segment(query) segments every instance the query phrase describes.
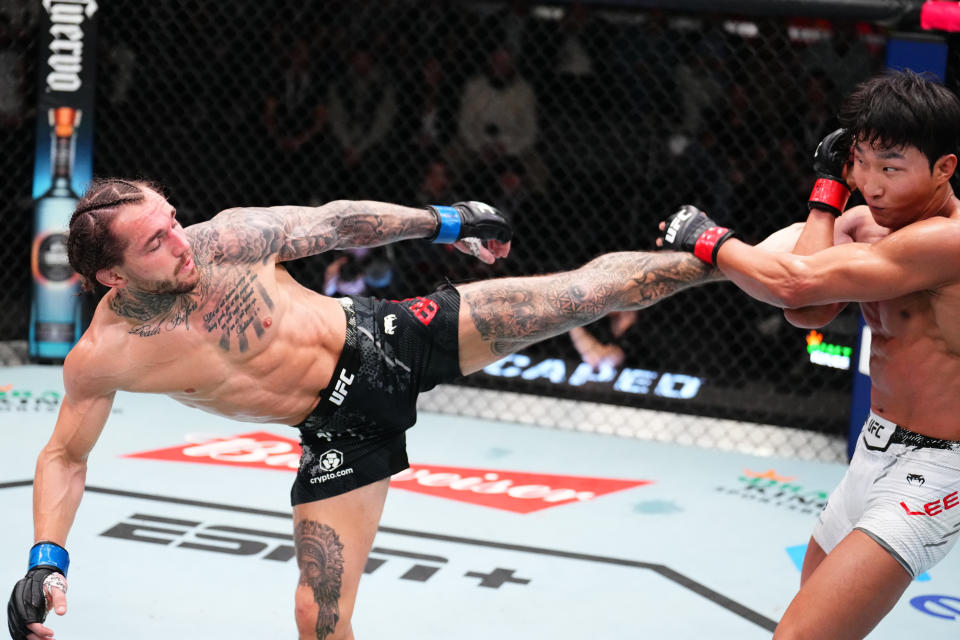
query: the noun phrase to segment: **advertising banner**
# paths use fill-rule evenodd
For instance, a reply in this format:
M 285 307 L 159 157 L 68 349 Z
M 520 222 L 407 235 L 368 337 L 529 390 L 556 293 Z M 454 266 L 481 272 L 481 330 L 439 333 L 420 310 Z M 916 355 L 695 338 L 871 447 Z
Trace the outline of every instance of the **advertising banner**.
M 29 356 L 34 361 L 62 361 L 82 332 L 82 300 L 79 295 L 79 279 L 67 261 L 66 231 L 77 200 L 92 176 L 92 140 L 95 68 L 94 49 L 98 5 L 95 0 L 41 0 L 38 92 L 33 197 L 35 201 L 33 242 L 31 252 L 32 291 L 29 336 Z

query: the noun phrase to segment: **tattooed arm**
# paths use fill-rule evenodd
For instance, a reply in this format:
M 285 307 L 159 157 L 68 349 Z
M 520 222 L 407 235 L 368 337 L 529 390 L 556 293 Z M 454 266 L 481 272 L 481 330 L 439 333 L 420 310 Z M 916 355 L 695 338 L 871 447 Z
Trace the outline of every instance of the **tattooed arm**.
M 232 262 L 245 263 L 276 261 L 283 262 L 337 249 L 377 246 L 403 240 L 429 237 L 436 232 L 437 224 L 435 216 L 429 210 L 373 201 L 355 201 L 337 200 L 318 207 L 283 206 L 266 208 L 237 208 L 223 211 L 210 221 L 190 228 L 198 249 L 210 256 L 214 263 Z

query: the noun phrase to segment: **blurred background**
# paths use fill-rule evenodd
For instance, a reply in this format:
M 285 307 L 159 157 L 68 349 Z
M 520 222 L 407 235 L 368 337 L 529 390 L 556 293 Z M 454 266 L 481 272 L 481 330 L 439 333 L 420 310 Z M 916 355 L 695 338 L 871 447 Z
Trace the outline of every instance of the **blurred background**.
M 695 204 L 751 242 L 804 217 L 813 177 L 809 161 L 819 139 L 834 128 L 839 101 L 856 83 L 884 69 L 888 40 L 899 32 L 919 32 L 917 2 L 733 2 L 463 2 L 443 0 L 291 1 L 113 0 L 99 4 L 96 45 L 83 58 L 95 66 L 93 174 L 153 179 L 164 185 L 184 225 L 204 221 L 226 207 L 324 203 L 336 199 L 375 199 L 417 206 L 479 199 L 502 209 L 516 229 L 511 258 L 488 267 L 447 247 L 412 241 L 368 251 L 325 254 L 288 265 L 302 284 L 332 295 L 363 294 L 400 298 L 423 294 L 442 282 L 543 273 L 576 267 L 603 252 L 653 249 L 656 224 L 683 203 Z M 789 446 L 829 458 L 846 438 L 860 314 L 855 305 L 818 333 L 793 328 L 777 310 L 752 300 L 727 284 L 687 291 L 640 313 L 607 317 L 575 335 L 557 337 L 461 381 L 461 386 L 523 393 L 510 405 L 519 420 L 543 396 L 675 414 L 670 430 L 683 433 L 689 415 L 788 427 L 807 435 Z M 0 10 L 0 205 L 5 223 L 0 229 L 0 341 L 5 365 L 25 361 L 30 318 L 34 164 L 37 135 L 42 3 L 1 0 Z M 458 413 L 483 413 L 488 397 L 464 392 L 443 408 Z M 956 91 L 956 47 L 950 47 L 945 83 Z

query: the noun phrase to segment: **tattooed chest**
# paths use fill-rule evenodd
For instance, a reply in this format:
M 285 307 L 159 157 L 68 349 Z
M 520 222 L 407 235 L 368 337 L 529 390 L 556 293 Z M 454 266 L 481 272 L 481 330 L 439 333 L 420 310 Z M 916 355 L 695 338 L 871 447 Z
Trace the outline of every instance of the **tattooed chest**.
M 248 351 L 254 341 L 262 340 L 266 332 L 274 322 L 275 303 L 268 289 L 255 271 L 230 274 L 219 282 L 212 293 L 205 301 L 201 310 L 201 319 L 203 330 L 217 339 L 220 348 L 226 351 L 238 351 L 242 353 Z

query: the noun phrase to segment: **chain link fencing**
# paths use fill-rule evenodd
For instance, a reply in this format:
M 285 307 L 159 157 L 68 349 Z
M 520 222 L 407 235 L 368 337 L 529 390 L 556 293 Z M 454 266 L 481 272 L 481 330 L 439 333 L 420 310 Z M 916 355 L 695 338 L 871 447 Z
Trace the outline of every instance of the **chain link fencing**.
M 36 81 L 36 22 L 38 6 L 30 8 L 27 3 L 0 2 L 0 176 L 0 213 L 5 224 L 0 229 L 0 275 L 0 341 L 16 341 L 17 349 L 0 347 L 0 363 L 16 361 L 27 336 L 30 311 L 30 253 L 32 241 L 32 196 Z
M 489 267 L 442 246 L 413 241 L 368 251 L 327 254 L 289 264 L 289 271 L 304 285 L 329 293 L 365 293 L 395 298 L 424 294 L 440 283 L 572 269 L 606 251 L 653 250 L 656 224 L 683 203 L 694 203 L 752 243 L 803 217 L 812 177 L 809 158 L 819 139 L 834 128 L 839 99 L 857 82 L 883 69 L 887 28 L 864 22 L 676 13 L 662 10 L 597 8 L 587 4 L 477 3 L 431 1 L 327 2 L 156 0 L 150 3 L 116 0 L 100 4 L 94 174 L 149 178 L 165 184 L 185 226 L 237 205 L 319 204 L 336 199 L 374 199 L 416 205 L 481 199 L 507 213 L 516 231 L 512 257 Z M 605 429 L 639 435 L 655 424 L 678 440 L 720 447 L 730 437 L 729 420 L 789 427 L 759 432 L 757 449 L 807 457 L 833 457 L 846 429 L 859 314 L 854 305 L 819 333 L 788 326 L 779 311 L 752 300 L 728 284 L 713 284 L 679 294 L 637 314 L 608 317 L 592 325 L 577 345 L 566 335 L 547 341 L 465 379 L 439 400 L 424 400 L 430 409 L 477 415 L 494 412 L 518 421 L 589 429 L 604 408 L 641 408 Z M 22 60 L 23 126 L 4 125 L 1 192 L 14 224 L 5 226 L 0 256 L 6 265 L 25 263 L 29 237 L 30 101 L 35 90 L 29 41 L 20 35 L 13 40 Z M 11 268 L 0 291 L 3 339 L 24 339 L 28 309 L 29 271 Z M 520 391 L 507 404 L 479 390 Z M 539 405 L 542 396 L 563 399 L 549 407 Z M 717 420 L 714 432 L 693 416 Z

